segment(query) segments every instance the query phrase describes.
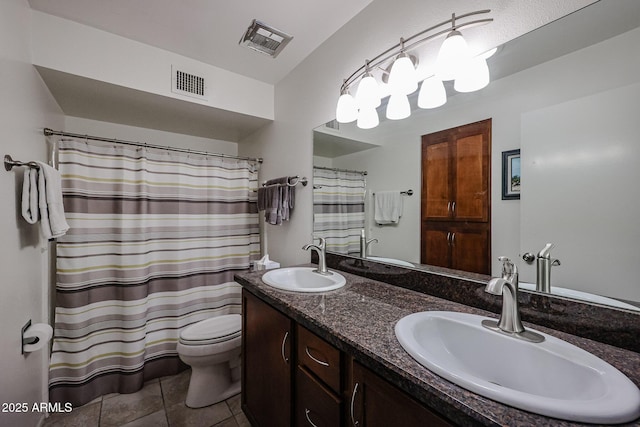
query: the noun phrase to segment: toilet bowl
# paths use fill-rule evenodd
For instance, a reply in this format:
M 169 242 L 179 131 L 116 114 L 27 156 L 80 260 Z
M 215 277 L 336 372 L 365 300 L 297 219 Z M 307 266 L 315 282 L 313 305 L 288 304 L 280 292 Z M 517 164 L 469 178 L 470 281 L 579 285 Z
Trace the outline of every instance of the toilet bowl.
M 241 341 L 241 314 L 231 314 L 211 318 L 195 323 L 182 330 L 177 347 L 179 357 L 186 364 L 191 366 L 192 370 L 189 386 L 185 403 L 189 408 L 198 408 L 211 405 L 224 400 L 240 392 L 240 363 Z

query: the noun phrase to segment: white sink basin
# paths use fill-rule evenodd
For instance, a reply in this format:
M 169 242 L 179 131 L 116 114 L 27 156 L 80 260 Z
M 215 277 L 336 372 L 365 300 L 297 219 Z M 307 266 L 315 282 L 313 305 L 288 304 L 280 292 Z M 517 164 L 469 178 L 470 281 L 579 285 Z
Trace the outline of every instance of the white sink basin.
M 551 286 L 551 294 L 566 297 L 583 300 L 584 301 L 607 305 L 636 311 L 640 311 L 640 307 L 634 306 L 615 299 L 602 296 L 586 292 L 559 287 L 555 286 Z M 536 283 L 519 282 L 519 288 L 521 289 L 535 291 L 536 289 Z
M 322 275 L 314 271 L 316 267 L 292 267 L 290 268 L 283 268 L 271 270 L 266 273 L 262 276 L 262 280 L 267 284 L 276 288 L 290 291 L 301 292 L 323 292 L 333 290 L 340 288 L 346 284 L 346 279 L 340 274 L 332 270 L 330 275 Z
M 395 333 L 402 347 L 421 364 L 433 372 L 462 387 L 476 393 L 511 406 L 547 416 L 574 421 L 592 423 L 620 423 L 632 421 L 640 416 L 640 390 L 622 373 L 604 361 L 581 349 L 557 338 L 544 334 L 545 341 L 537 345 L 484 328 L 481 324 L 485 317 L 463 313 L 434 311 L 415 313 L 402 318 L 395 326 Z
M 402 260 L 383 257 L 369 256 L 365 258 L 372 261 L 382 262 L 395 265 L 409 267 L 416 267 L 412 263 Z

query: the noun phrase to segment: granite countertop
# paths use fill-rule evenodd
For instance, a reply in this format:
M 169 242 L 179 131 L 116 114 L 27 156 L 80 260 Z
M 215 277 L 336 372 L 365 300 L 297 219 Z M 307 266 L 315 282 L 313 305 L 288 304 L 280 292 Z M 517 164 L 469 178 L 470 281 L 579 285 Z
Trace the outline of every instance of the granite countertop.
M 244 288 L 360 362 L 419 401 L 436 410 L 455 423 L 462 425 L 476 425 L 499 426 L 503 425 L 568 426 L 584 425 L 541 416 L 505 405 L 468 391 L 436 375 L 415 361 L 400 345 L 395 336 L 394 327 L 397 321 L 409 314 L 422 311 L 436 310 L 466 312 L 496 318 L 495 314 L 461 304 L 340 271 L 347 280 L 347 284 L 341 289 L 320 294 L 307 294 L 282 291 L 265 284 L 260 280 L 265 271 L 236 274 L 236 279 Z M 634 352 L 525 322 L 526 326 L 557 337 L 586 350 L 611 364 L 630 378 L 636 385 L 640 385 L 640 354 Z M 640 426 L 640 420 L 625 425 Z

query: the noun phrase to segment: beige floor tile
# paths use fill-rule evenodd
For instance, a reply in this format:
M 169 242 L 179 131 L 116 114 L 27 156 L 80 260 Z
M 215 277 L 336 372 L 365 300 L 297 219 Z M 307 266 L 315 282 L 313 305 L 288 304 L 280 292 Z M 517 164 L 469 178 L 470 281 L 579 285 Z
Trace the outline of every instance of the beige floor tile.
M 251 425 L 249 421 L 243 412 L 239 413 L 240 414 L 235 415 L 235 419 L 239 427 L 251 427 Z
M 168 423 L 165 410 L 158 411 L 123 425 L 120 427 L 151 427 L 149 426 L 158 427 L 168 427 Z
M 214 425 L 213 427 L 238 427 L 238 425 L 235 419 L 236 418 L 231 417 L 219 423 Z
M 159 381 L 152 381 L 139 391 L 135 393 L 127 394 L 120 394 L 103 400 L 100 421 L 100 427 L 119 427 L 127 423 L 143 417 L 163 409 L 163 401 Z
M 169 427 L 210 427 L 227 419 L 232 417 L 231 412 L 225 402 L 221 402 L 217 404 L 203 408 L 193 409 L 186 407 L 184 403 L 178 403 L 166 408 L 169 423 Z
M 42 427 L 77 427 L 98 426 L 100 415 L 101 404 L 99 401 L 94 403 L 88 404 L 78 408 L 74 408 L 70 413 L 65 413 L 51 414 L 43 423 Z
M 179 374 L 172 376 L 162 378 L 160 382 L 162 390 L 165 406 L 169 407 L 177 403 L 181 403 L 185 401 L 191 374 L 191 370 L 189 369 Z
M 241 395 L 239 394 L 237 395 L 232 397 L 226 400 L 227 403 L 233 415 L 237 415 L 241 413 L 242 413 L 241 406 Z

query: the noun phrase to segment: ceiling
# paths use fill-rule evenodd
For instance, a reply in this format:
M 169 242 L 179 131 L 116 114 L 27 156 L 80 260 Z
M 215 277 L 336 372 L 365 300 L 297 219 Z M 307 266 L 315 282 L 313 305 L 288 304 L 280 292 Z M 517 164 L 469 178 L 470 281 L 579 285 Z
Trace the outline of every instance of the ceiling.
M 273 0 L 269 1 L 251 0 L 233 1 L 211 0 L 28 0 L 32 9 L 67 19 L 172 52 L 270 84 L 276 84 L 281 80 L 328 38 L 369 4 L 373 0 Z M 294 38 L 275 59 L 268 56 L 240 46 L 238 42 L 254 18 L 289 34 Z
M 28 0 L 32 9 L 73 21 L 177 54 L 273 85 L 277 84 L 317 48 L 372 2 L 372 0 L 272 0 L 268 2 L 253 0 L 234 1 L 208 0 Z M 266 120 L 152 94 L 39 67 L 38 71 L 66 115 L 237 142 L 266 124 Z M 292 35 L 293 39 L 275 59 L 241 46 L 238 42 L 254 18 Z M 513 21 L 530 16 L 520 7 L 507 0 L 500 0 L 492 4 L 497 7 L 496 19 L 504 24 L 495 27 L 497 32 L 519 23 Z M 423 0 L 441 8 L 449 6 L 441 0 Z M 536 13 L 536 19 L 543 19 L 544 9 Z M 334 149 L 334 154 L 343 151 L 345 146 Z M 575 0 L 584 3 L 594 0 Z M 458 0 L 463 3 L 473 0 Z

